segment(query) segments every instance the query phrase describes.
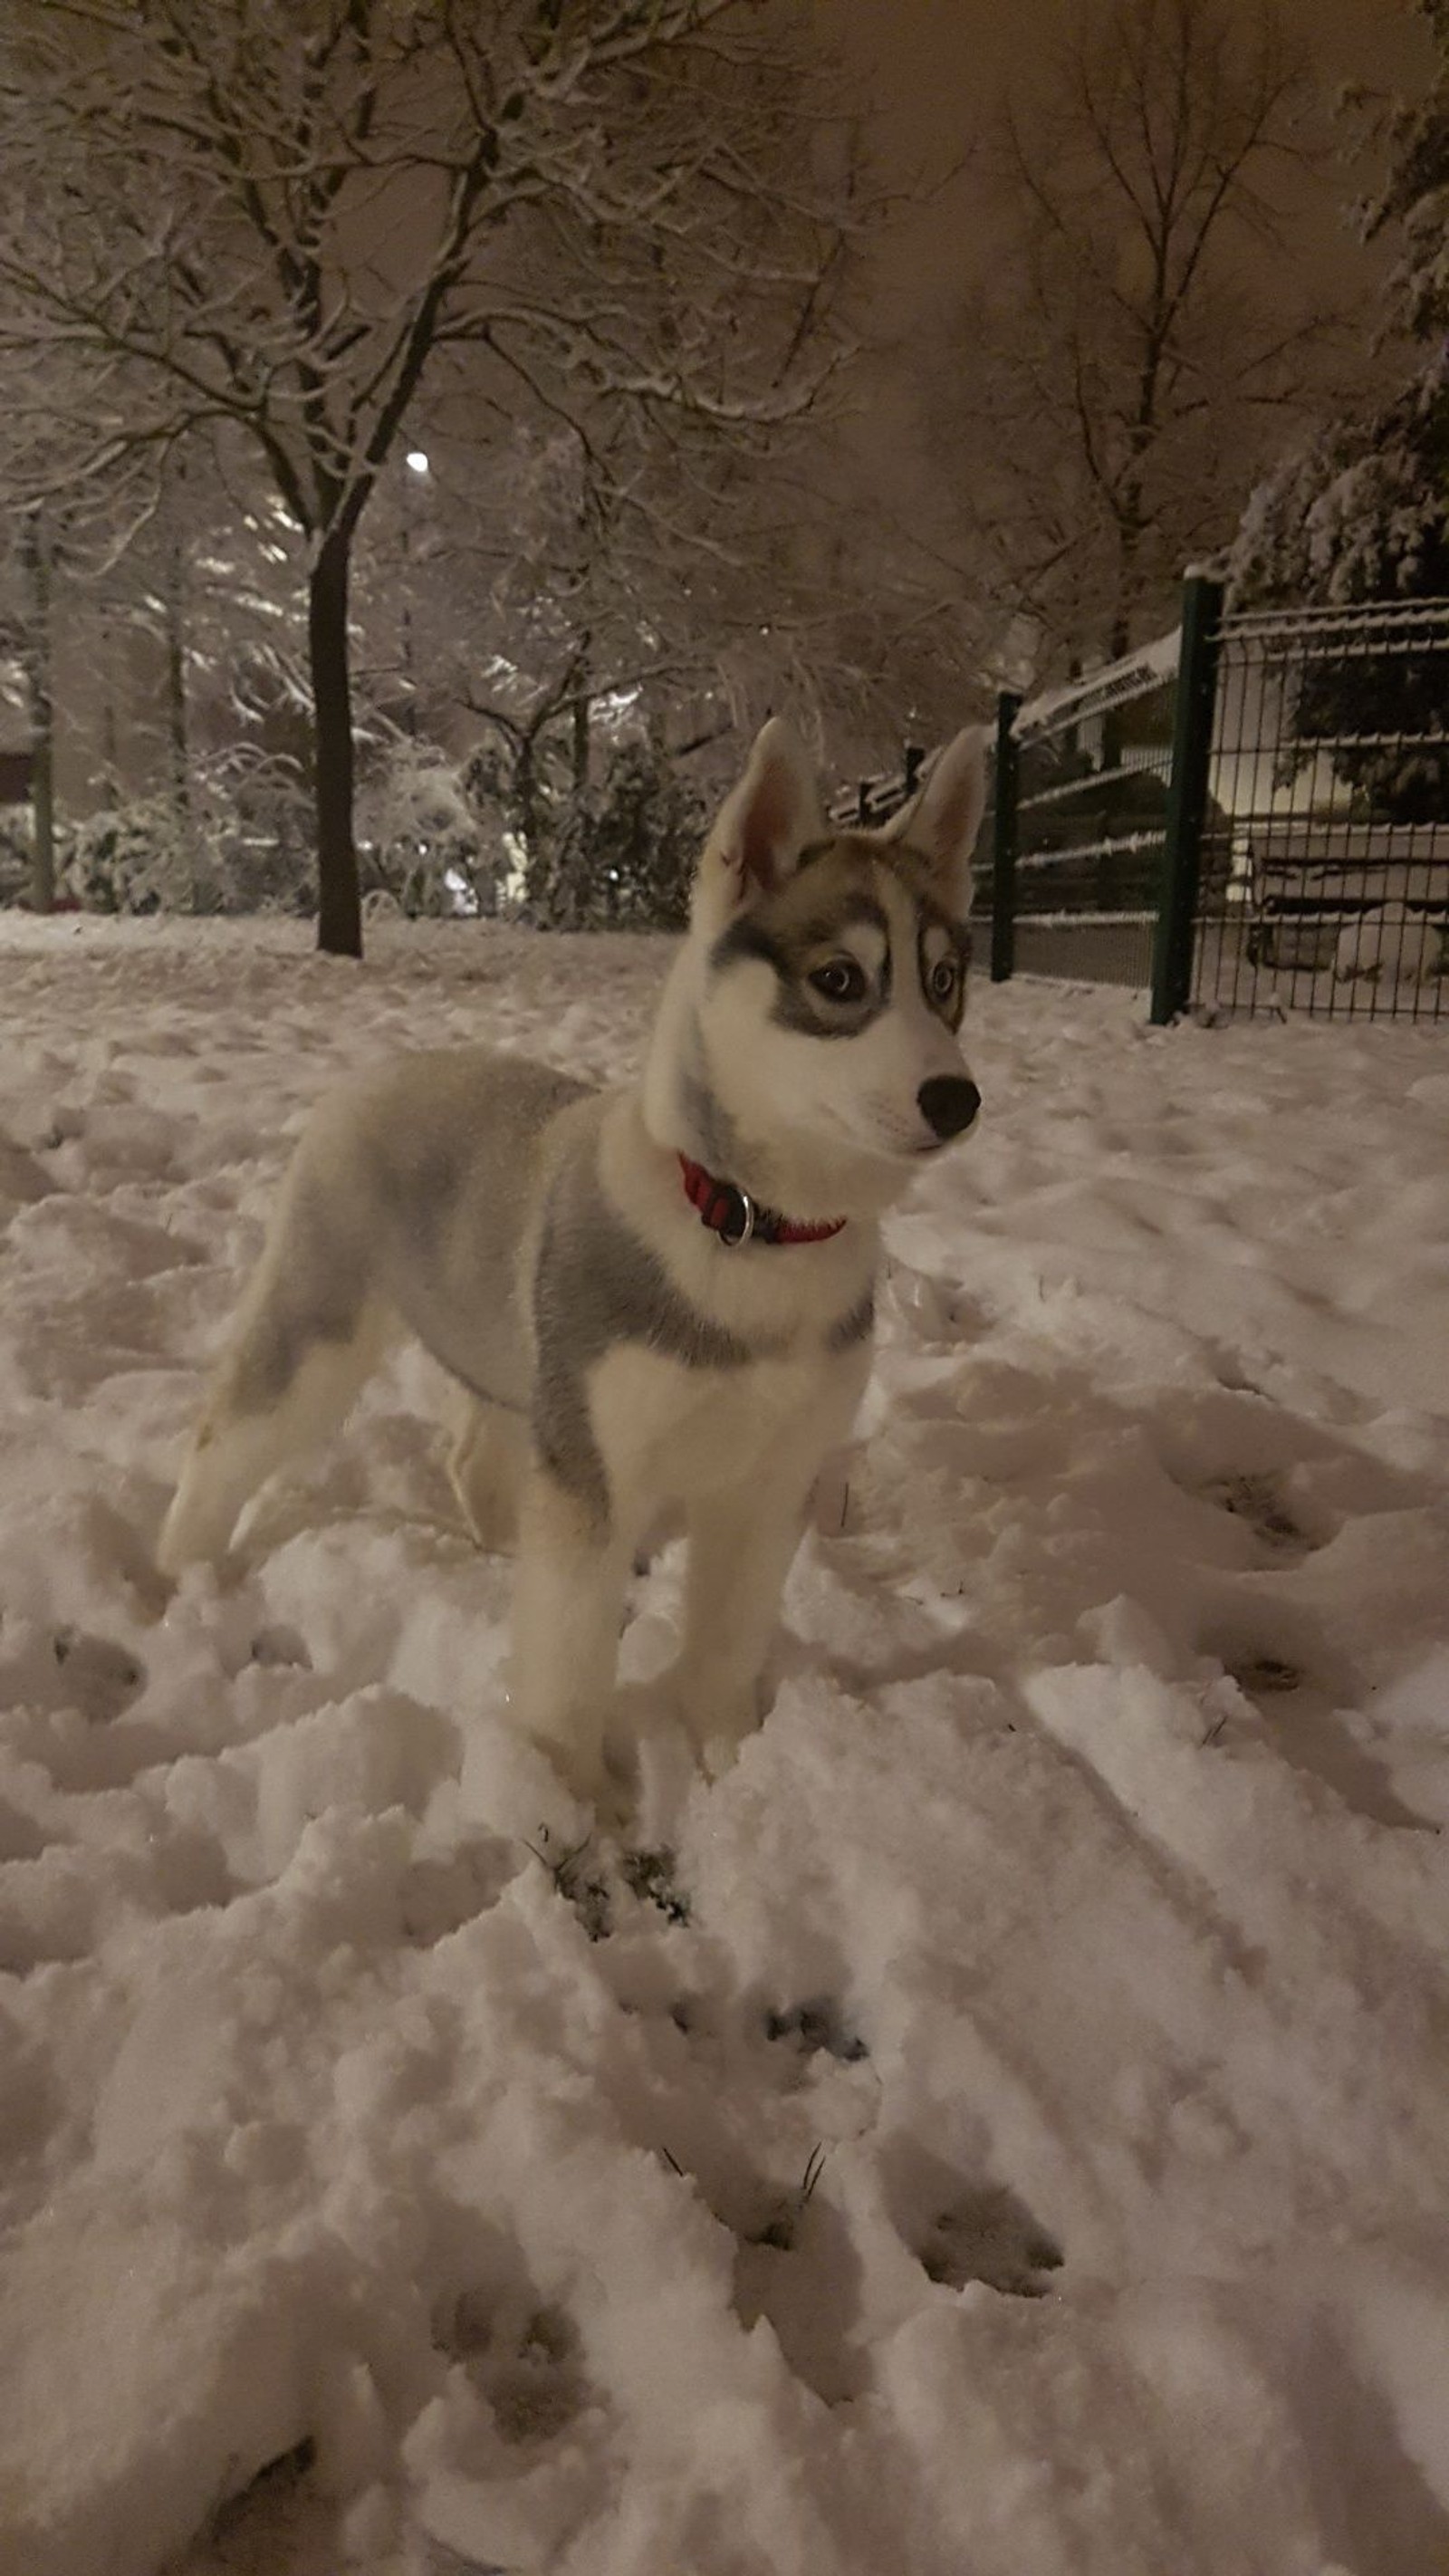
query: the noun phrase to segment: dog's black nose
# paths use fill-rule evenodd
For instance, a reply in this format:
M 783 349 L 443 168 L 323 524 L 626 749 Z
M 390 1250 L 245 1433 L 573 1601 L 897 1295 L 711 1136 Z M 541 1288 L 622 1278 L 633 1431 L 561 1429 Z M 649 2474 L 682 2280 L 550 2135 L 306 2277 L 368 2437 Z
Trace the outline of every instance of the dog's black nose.
M 918 1094 L 918 1106 L 937 1137 L 944 1141 L 963 1133 L 975 1120 L 981 1104 L 979 1090 L 969 1078 L 951 1076 L 936 1076 L 921 1084 Z

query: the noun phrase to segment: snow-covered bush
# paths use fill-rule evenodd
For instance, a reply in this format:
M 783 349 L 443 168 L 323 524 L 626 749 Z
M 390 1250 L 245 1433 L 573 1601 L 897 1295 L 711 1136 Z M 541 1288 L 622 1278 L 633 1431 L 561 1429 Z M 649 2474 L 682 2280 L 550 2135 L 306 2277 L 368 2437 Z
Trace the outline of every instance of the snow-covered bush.
M 304 766 L 298 756 L 269 750 L 245 739 L 209 753 L 194 765 L 189 784 L 199 884 L 196 908 L 246 914 L 274 911 L 306 915 L 316 902 L 315 829 Z
M 364 891 L 389 895 L 400 912 L 410 917 L 489 913 L 497 911 L 501 851 L 496 833 L 489 831 L 470 792 L 468 765 L 456 766 L 432 745 L 406 743 L 393 751 L 362 801 L 360 860 Z
M 0 907 L 19 905 L 28 899 L 31 884 L 32 862 L 30 838 L 20 809 L 0 813 Z
M 1400 903 L 1387 903 L 1345 925 L 1336 942 L 1334 973 L 1337 980 L 1367 979 L 1381 985 L 1420 985 L 1434 981 L 1444 971 L 1445 933 L 1440 923 Z
M 520 729 L 511 739 L 492 736 L 475 747 L 462 769 L 464 788 L 472 807 L 489 821 L 499 854 L 496 908 L 521 906 L 529 889 L 547 880 L 558 835 L 568 816 L 572 797 L 572 759 L 559 724 Z
M 1254 496 L 1243 519 L 1233 563 L 1236 605 L 1312 603 L 1345 608 L 1449 596 L 1449 382 L 1412 386 L 1369 420 L 1335 424 L 1292 458 Z M 1449 754 L 1443 749 L 1446 635 L 1438 627 L 1394 637 L 1394 650 L 1375 651 L 1371 636 L 1357 643 L 1346 630 L 1341 658 L 1326 636 L 1300 673 L 1292 725 L 1305 760 L 1318 739 L 1328 740 L 1337 774 L 1363 793 L 1368 811 L 1386 820 L 1417 823 L 1449 817 Z
M 90 814 L 71 830 L 58 873 L 60 895 L 71 897 L 87 911 L 116 914 L 150 914 L 165 910 L 218 909 L 213 887 L 209 902 L 194 869 L 194 839 L 166 798 L 139 798 Z
M 1392 239 L 1398 247 L 1383 303 L 1387 396 L 1373 408 L 1329 423 L 1287 458 L 1250 498 L 1230 561 L 1235 606 L 1316 603 L 1342 607 L 1449 597 L 1449 33 L 1445 0 L 1419 0 L 1438 55 L 1437 77 L 1421 104 L 1402 108 L 1388 121 L 1388 169 L 1378 193 L 1358 214 L 1365 239 Z M 1377 815 L 1404 822 L 1449 817 L 1449 757 L 1442 748 L 1445 656 L 1441 634 L 1430 648 L 1324 659 L 1305 670 L 1294 725 L 1306 759 L 1316 736 L 1335 742 L 1334 765 Z
M 559 929 L 634 928 L 680 929 L 687 918 L 689 891 L 707 820 L 701 800 L 662 753 L 644 741 L 621 744 L 611 755 L 601 786 L 577 798 L 552 847 L 528 875 L 528 916 L 544 927 Z
M 166 911 L 202 914 L 307 913 L 315 902 L 315 860 L 306 784 L 295 761 L 243 744 L 204 756 L 190 769 L 184 813 L 163 797 L 135 799 L 89 816 L 65 836 L 58 891 L 91 911 L 142 914 Z

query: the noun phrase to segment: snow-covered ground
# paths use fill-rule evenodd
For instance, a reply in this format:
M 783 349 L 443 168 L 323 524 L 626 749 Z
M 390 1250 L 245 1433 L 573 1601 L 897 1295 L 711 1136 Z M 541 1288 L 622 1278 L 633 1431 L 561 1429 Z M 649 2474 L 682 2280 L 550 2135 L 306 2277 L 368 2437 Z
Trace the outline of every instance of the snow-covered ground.
M 972 1000 L 983 1129 L 896 1221 L 878 1373 L 861 1440 L 791 1580 L 774 1713 L 716 1787 L 655 1767 L 633 1836 L 529 1849 L 548 1781 L 499 1718 L 507 1568 L 466 1543 L 441 1474 L 428 1363 L 404 1357 L 316 1470 L 264 1498 L 240 1567 L 169 1596 L 149 1564 L 170 1470 L 291 1132 L 328 1076 L 400 1046 L 482 1035 L 603 1075 L 634 1063 L 661 967 L 658 946 L 460 930 L 380 932 L 365 970 L 312 958 L 300 927 L 31 924 L 0 921 L 0 2563 L 15 2576 L 405 2576 L 497 2568 L 538 2576 L 1444 2576 L 1449 2538 L 1449 1040 L 1431 1029 L 1273 1026 L 1149 1033 L 1131 997 L 1022 984 Z M 679 1574 L 670 1553 L 638 1584 L 629 1653 L 657 1653 Z

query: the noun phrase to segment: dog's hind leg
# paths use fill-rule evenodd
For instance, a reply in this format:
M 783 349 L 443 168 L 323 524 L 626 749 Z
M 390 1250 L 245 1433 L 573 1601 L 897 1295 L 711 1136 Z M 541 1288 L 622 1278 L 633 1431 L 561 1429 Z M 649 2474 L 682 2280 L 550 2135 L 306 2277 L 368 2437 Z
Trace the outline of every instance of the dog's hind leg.
M 484 1553 L 512 1553 L 517 1543 L 520 1497 L 529 1462 L 530 1440 L 528 1420 L 525 1413 L 485 1402 L 469 1394 L 460 1403 L 453 1446 L 448 1459 L 449 1476 L 471 1534 Z
M 242 1510 L 271 1474 L 339 1429 L 364 1383 L 373 1372 L 396 1329 L 384 1308 L 362 1306 L 346 1338 L 301 1335 L 261 1315 L 222 1365 L 196 1433 L 158 1544 L 157 1563 L 164 1573 L 175 1576 L 187 1563 L 214 1560 L 224 1553 Z M 259 1385 L 271 1378 L 276 1393 L 259 1394 Z
M 225 1551 L 240 1513 L 267 1477 L 338 1429 L 399 1327 L 355 1266 L 316 1259 L 317 1242 L 292 1208 L 283 1215 L 246 1293 L 236 1332 L 217 1372 L 162 1531 L 156 1557 L 162 1572 L 175 1576 L 187 1563 L 214 1560 Z

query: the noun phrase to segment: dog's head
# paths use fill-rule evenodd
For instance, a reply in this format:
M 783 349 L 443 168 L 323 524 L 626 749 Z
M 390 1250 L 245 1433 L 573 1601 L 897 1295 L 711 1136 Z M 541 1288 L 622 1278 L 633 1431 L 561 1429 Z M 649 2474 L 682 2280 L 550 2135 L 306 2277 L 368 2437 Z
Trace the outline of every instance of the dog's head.
M 971 857 L 985 802 L 985 742 L 979 729 L 961 733 L 940 753 L 916 798 L 882 831 L 834 831 L 826 824 L 807 755 L 788 726 L 774 718 L 759 735 L 743 778 L 728 798 L 709 837 L 696 879 L 691 916 L 697 1042 L 710 1092 L 741 1134 L 764 1138 L 785 1128 L 816 1155 L 902 1168 L 938 1151 L 972 1126 L 980 1104 L 959 1040 L 970 952 Z

